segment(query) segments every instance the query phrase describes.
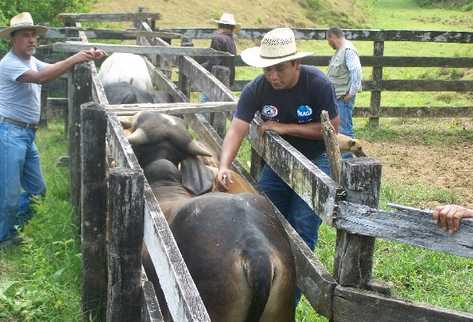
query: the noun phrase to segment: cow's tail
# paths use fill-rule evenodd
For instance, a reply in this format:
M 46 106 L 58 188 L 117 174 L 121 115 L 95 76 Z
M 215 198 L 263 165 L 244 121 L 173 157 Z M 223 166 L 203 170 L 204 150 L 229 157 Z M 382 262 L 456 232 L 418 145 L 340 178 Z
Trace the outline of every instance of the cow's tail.
M 245 322 L 259 322 L 263 314 L 270 295 L 271 290 L 274 277 L 274 266 L 271 259 L 271 251 L 267 248 L 266 243 L 259 240 L 248 243 L 252 245 L 250 247 L 246 247 L 242 253 L 244 261 L 244 271 L 249 288 L 252 295 L 251 298 L 247 316 Z

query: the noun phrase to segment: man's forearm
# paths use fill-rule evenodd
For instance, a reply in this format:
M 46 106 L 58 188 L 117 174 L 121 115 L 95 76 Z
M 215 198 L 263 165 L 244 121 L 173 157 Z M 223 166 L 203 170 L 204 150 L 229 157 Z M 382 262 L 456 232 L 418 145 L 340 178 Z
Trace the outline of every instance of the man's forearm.
M 220 161 L 220 168 L 230 168 L 231 165 L 237 154 L 242 142 L 243 138 L 247 135 L 248 131 L 247 125 L 241 124 L 237 127 L 233 123 L 224 139 Z M 242 121 L 240 121 L 236 119 L 232 122 L 237 122 L 241 123 Z
M 229 132 L 230 135 L 227 135 L 223 143 L 222 154 L 221 152 L 220 168 L 230 168 L 230 167 L 238 152 L 239 148 L 241 144 L 242 138 L 241 139 L 237 136 L 233 135 Z
M 281 126 L 282 130 L 280 133 L 283 135 L 298 137 L 306 139 L 310 139 L 317 140 L 322 139 L 322 128 L 321 123 L 296 124 L 282 124 L 282 123 L 278 125 Z
M 40 71 L 37 76 L 40 83 L 42 83 L 50 81 L 57 78 L 58 77 L 65 73 L 74 66 L 76 62 L 70 57 L 66 59 L 47 66 Z

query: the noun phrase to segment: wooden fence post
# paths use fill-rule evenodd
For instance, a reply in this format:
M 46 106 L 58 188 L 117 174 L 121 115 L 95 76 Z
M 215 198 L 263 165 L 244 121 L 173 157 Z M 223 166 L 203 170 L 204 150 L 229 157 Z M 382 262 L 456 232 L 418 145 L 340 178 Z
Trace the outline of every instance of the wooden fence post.
M 80 138 L 80 111 L 81 105 L 92 100 L 91 77 L 91 71 L 89 65 L 86 63 L 74 66 L 72 93 L 72 110 L 69 111 L 69 131 L 70 181 L 70 185 L 71 201 L 76 213 L 74 222 L 80 230 L 80 189 L 81 179 Z
M 108 288 L 107 321 L 116 322 L 140 321 L 142 302 L 142 289 L 141 285 L 142 269 L 142 252 L 144 225 L 144 177 L 141 171 L 122 168 L 116 168 L 109 171 L 109 191 L 108 196 L 111 233 L 108 257 Z
M 224 138 L 226 133 L 226 113 L 211 113 L 210 118 L 210 124 L 214 127 L 216 131 L 220 136 L 220 137 Z M 217 65 L 212 67 L 211 73 L 218 79 L 228 88 L 230 87 L 230 70 L 228 67 Z M 209 93 L 209 100 L 211 101 L 220 99 L 212 96 L 213 95 Z
M 188 99 L 188 101 L 190 101 L 191 95 L 191 86 L 190 82 L 188 78 L 182 71 L 183 70 L 182 66 L 184 62 L 184 57 L 178 57 L 178 64 L 179 68 L 178 79 L 178 87 L 181 91 L 181 92 L 185 94 Z
M 371 289 L 370 283 L 371 281 L 375 238 L 352 234 L 342 230 L 337 230 L 336 251 L 334 262 L 334 274 L 337 281 L 340 285 L 367 289 Z M 341 178 L 341 184 L 346 189 L 347 195 L 347 201 L 364 205 L 374 208 L 378 208 L 381 180 L 381 173 L 382 167 L 379 161 L 369 158 L 355 158 L 342 161 Z
M 373 91 L 371 92 L 370 107 L 371 113 L 369 120 L 369 126 L 377 128 L 379 126 L 379 122 L 381 103 L 381 85 L 383 77 L 383 68 L 381 64 L 377 66 L 373 66 L 372 73 L 372 80 L 374 84 L 379 90 Z M 374 41 L 374 49 L 373 56 L 384 56 L 384 41 Z
M 106 153 L 105 146 L 106 124 L 105 111 L 101 106 L 93 103 L 82 104 L 81 113 L 81 169 L 82 173 L 81 196 L 81 248 L 83 268 L 82 273 L 82 311 L 89 321 L 104 321 L 105 317 L 107 286 L 106 253 L 106 184 L 105 171 Z

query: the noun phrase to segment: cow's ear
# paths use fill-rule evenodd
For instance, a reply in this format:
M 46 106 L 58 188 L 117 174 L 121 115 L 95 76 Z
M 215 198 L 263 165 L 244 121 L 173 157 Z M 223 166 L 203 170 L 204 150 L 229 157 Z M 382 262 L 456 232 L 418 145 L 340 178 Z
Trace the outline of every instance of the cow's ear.
M 208 192 L 212 189 L 215 176 L 214 172 L 204 164 L 202 161 L 195 157 L 190 157 L 183 160 L 180 167 L 182 178 L 182 182 L 183 186 L 193 194 L 197 196 Z

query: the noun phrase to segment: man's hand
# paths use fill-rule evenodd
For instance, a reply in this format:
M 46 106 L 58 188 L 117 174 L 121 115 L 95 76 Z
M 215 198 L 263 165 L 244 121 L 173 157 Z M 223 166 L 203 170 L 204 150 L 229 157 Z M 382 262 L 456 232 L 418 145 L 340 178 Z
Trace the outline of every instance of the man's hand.
M 285 135 L 285 131 L 284 124 L 278 122 L 272 121 L 267 121 L 263 123 L 262 124 L 258 129 L 258 130 L 261 136 L 265 131 L 273 131 L 281 135 Z
M 232 175 L 231 170 L 227 168 L 220 168 L 217 175 L 216 180 L 217 180 L 217 184 L 221 187 L 226 191 L 230 190 L 229 189 L 231 184 L 233 184 Z
M 433 218 L 441 228 L 448 232 L 452 234 L 458 231 L 460 224 L 461 218 L 473 218 L 473 210 L 469 209 L 456 205 L 446 205 L 444 206 L 440 206 L 435 209 L 433 213 Z
M 94 48 L 90 48 L 92 49 L 81 51 L 71 57 L 75 64 L 81 63 L 93 60 L 98 60 L 106 56 L 106 53 L 102 50 Z
M 348 93 L 343 96 L 343 101 L 346 103 L 348 103 L 351 99 L 353 96 Z

